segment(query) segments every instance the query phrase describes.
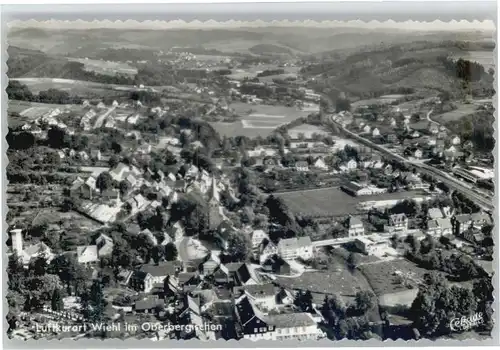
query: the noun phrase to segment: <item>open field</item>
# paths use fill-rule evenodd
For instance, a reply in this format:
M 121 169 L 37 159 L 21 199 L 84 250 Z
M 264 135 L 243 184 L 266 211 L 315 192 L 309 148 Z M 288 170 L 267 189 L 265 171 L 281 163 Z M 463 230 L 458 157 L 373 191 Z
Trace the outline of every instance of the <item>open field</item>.
M 279 68 L 284 69 L 285 73 L 283 74 L 264 77 L 259 77 L 259 80 L 264 81 L 272 81 L 273 78 L 285 78 L 288 76 L 292 76 L 296 77 L 301 67 L 278 67 L 275 65 L 258 65 L 260 66 L 255 66 L 244 69 L 234 69 L 231 75 L 227 75 L 229 79 L 242 80 L 246 77 L 251 78 L 257 77 L 258 73 L 266 70 L 277 69 Z
M 310 214 L 315 215 L 326 215 L 339 216 L 348 215 L 359 210 L 358 205 L 364 202 L 388 200 L 401 200 L 417 196 L 422 196 L 422 192 L 412 191 L 408 191 L 366 196 L 353 197 L 345 193 L 339 188 L 329 188 L 327 189 L 319 189 L 291 192 L 281 194 L 277 193 L 276 195 L 284 199 L 289 208 L 295 213 L 302 213 L 305 211 Z
M 463 117 L 472 114 L 476 111 L 477 107 L 475 104 L 456 103 L 457 109 L 455 110 L 438 115 L 431 115 L 431 119 L 442 124 L 444 124 L 448 122 L 457 121 Z
M 321 304 L 324 299 L 325 295 L 331 295 L 335 294 L 340 296 L 347 301 L 351 301 L 357 292 L 363 290 L 363 285 L 359 282 L 355 276 L 348 272 L 345 267 L 336 270 L 316 271 L 308 271 L 297 277 L 290 278 L 284 277 L 276 277 L 278 278 L 274 281 L 281 286 L 295 290 L 311 291 L 313 296 L 314 302 Z
M 351 104 L 352 108 L 356 108 L 364 105 L 381 104 L 389 104 L 399 99 L 404 97 L 404 95 L 399 95 L 393 94 L 395 95 L 387 95 L 381 96 L 378 98 L 367 99 L 361 100 L 354 102 Z
M 30 78 L 18 78 L 14 79 L 27 86 L 34 93 L 38 93 L 52 88 L 55 89 L 66 91 L 71 95 L 89 95 L 98 96 L 117 94 L 117 91 L 133 91 L 134 87 L 132 86 L 118 85 L 99 83 L 77 80 L 53 78 Z
M 397 259 L 399 260 L 384 261 L 363 265 L 359 267 L 368 280 L 374 291 L 379 296 L 394 293 L 407 291 L 409 288 L 404 285 L 401 281 L 406 281 L 408 285 L 411 285 L 413 289 L 417 289 L 420 282 L 424 274 L 428 272 L 428 271 L 415 265 L 415 264 L 405 259 Z M 398 277 L 400 274 L 402 278 Z
M 314 125 L 307 124 L 303 124 L 301 125 L 288 130 L 288 133 L 292 139 L 297 139 L 299 135 L 299 134 L 303 134 L 306 138 L 310 138 L 314 134 L 328 135 L 328 132 L 324 130 L 324 129 Z
M 57 108 L 63 113 L 68 112 L 80 113 L 84 108 L 80 105 L 72 105 L 50 104 L 13 100 L 8 100 L 8 122 L 9 126 L 14 127 L 34 120 L 42 116 L 46 113 Z
M 242 120 L 231 123 L 217 122 L 210 123 L 221 135 L 234 136 L 241 135 L 251 137 L 255 137 L 259 135 L 264 137 L 268 135 L 279 126 L 290 122 L 301 117 L 307 116 L 309 113 L 293 107 L 265 105 L 254 105 L 237 102 L 229 106 L 234 109 L 236 113 L 242 116 Z
M 72 58 L 68 58 L 68 60 L 78 62 L 84 64 L 84 69 L 88 71 L 93 71 L 99 74 L 111 75 L 112 76 L 118 73 L 128 75 L 133 76 L 137 73 L 137 69 L 131 66 L 126 63 L 100 60 L 90 59 Z

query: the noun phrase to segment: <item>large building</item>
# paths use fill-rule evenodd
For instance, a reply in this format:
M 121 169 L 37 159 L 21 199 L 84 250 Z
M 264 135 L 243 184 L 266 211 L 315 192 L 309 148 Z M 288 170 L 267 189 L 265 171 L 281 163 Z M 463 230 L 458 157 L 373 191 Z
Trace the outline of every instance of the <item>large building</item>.
M 297 313 L 274 314 L 272 315 L 264 313 L 251 303 L 248 297 L 245 297 L 236 304 L 236 314 L 242 330 L 242 334 L 243 338 L 255 341 L 258 340 L 316 340 L 324 336 L 323 332 L 319 329 L 317 323 L 310 314 L 305 312 Z
M 283 239 L 280 240 L 277 246 L 278 250 L 278 254 L 284 259 L 292 259 L 301 258 L 305 260 L 310 260 L 313 256 L 313 248 L 312 243 L 310 237 L 306 236 L 306 237 Z
M 401 214 L 394 214 L 389 217 L 389 223 L 385 226 L 384 230 L 387 232 L 402 232 L 407 231 L 408 227 L 408 220 L 407 216 L 403 213 L 399 213 Z

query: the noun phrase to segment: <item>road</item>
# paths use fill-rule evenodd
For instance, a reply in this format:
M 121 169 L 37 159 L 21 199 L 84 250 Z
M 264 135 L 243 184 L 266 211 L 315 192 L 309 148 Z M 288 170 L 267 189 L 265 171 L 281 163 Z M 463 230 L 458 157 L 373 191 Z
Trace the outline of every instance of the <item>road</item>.
M 421 173 L 427 174 L 446 184 L 450 188 L 462 193 L 473 201 L 485 210 L 492 211 L 494 207 L 492 201 L 483 194 L 476 193 L 472 188 L 459 180 L 444 172 L 431 166 L 417 162 L 412 161 L 402 156 L 391 151 L 386 148 L 360 136 L 346 129 L 341 125 L 333 120 L 333 115 L 329 116 L 329 121 L 334 124 L 343 132 L 360 143 L 364 145 L 377 150 L 385 155 L 404 163 L 408 163 L 419 169 Z
M 100 128 L 103 124 L 106 118 L 114 111 L 116 107 L 112 106 L 114 107 L 111 107 L 104 113 L 99 116 L 95 122 L 94 127 L 94 129 Z

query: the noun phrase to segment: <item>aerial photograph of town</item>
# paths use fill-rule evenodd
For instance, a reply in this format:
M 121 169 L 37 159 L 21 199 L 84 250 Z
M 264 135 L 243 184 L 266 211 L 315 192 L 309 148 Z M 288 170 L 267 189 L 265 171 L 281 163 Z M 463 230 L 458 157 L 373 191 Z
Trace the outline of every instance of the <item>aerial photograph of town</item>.
M 162 28 L 159 23 L 114 26 L 112 22 L 48 22 L 43 25 L 20 20 L 8 27 L 7 200 L 5 247 L 7 336 L 12 339 L 35 340 L 134 338 L 150 341 L 198 339 L 202 341 L 225 340 L 349 340 L 490 339 L 494 328 L 494 155 L 494 26 L 406 26 L 305 25 L 202 26 Z

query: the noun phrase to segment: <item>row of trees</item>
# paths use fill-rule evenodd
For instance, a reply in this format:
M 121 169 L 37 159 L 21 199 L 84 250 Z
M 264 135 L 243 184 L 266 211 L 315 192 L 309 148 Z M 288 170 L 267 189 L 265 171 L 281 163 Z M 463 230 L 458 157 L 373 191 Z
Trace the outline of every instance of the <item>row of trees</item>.
M 43 103 L 60 104 L 81 104 L 83 100 L 79 97 L 70 95 L 68 92 L 52 88 L 44 91 L 41 91 L 37 94 L 33 94 L 25 84 L 23 84 L 16 80 L 10 80 L 6 90 L 9 99 Z

